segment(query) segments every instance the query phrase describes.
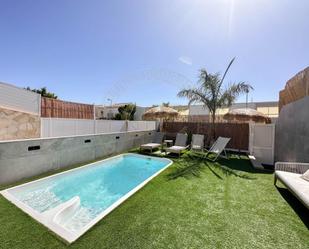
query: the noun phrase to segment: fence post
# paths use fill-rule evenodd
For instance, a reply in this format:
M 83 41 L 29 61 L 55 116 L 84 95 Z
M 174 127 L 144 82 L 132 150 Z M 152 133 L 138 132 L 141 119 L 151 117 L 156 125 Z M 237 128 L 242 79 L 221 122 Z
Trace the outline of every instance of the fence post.
M 52 127 L 52 121 L 50 116 L 49 119 L 49 126 L 48 137 L 51 137 Z
M 94 134 L 97 134 L 97 124 L 96 120 L 93 120 L 94 124 Z
M 74 134 L 77 135 L 77 122 L 74 118 L 74 128 L 75 126 L 74 130 Z

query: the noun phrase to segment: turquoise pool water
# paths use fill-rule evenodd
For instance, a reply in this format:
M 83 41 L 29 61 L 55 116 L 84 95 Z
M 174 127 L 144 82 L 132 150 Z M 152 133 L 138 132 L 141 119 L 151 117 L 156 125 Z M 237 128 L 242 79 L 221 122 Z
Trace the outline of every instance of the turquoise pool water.
M 71 199 L 77 195 L 80 199 L 81 203 L 80 207 L 72 218 L 64 226 L 71 231 L 76 231 L 84 226 L 106 209 L 130 191 L 169 164 L 169 160 L 130 154 L 126 154 L 121 156 L 102 161 L 79 169 L 67 172 L 63 174 L 56 175 L 28 185 L 18 190 L 14 191 L 14 196 L 38 212 L 42 213 L 51 209 Z

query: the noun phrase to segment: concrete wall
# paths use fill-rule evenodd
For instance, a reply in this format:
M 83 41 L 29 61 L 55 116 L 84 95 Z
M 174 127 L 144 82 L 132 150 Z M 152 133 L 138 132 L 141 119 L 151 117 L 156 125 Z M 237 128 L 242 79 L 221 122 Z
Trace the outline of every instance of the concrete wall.
M 154 131 L 140 131 L 138 132 L 127 132 L 96 135 L 39 139 L 23 140 L 0 142 L 0 184 L 5 184 L 10 183 L 46 172 L 71 166 L 78 163 L 83 163 L 110 155 L 117 154 L 126 151 L 131 148 L 136 147 L 143 143 L 150 142 Z M 33 150 L 35 146 L 39 146 L 39 150 Z
M 40 116 L 35 114 L 18 111 L 0 107 L 0 140 L 24 139 L 31 138 L 36 138 L 40 137 Z
M 309 96 L 307 96 L 302 99 L 296 101 L 285 105 L 281 109 L 279 117 L 276 124 L 275 149 L 275 161 L 302 162 L 309 162 Z

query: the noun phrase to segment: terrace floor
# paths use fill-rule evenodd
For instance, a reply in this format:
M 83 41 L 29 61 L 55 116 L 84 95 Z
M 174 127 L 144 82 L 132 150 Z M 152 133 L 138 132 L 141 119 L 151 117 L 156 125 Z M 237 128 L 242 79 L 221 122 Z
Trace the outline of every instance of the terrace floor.
M 254 170 L 246 156 L 232 155 L 231 160 L 220 159 L 219 163 L 211 163 L 192 153 L 188 153 L 179 159 L 174 159 L 175 163 L 101 221 L 72 245 L 68 246 L 45 228 L 0 195 L 0 248 L 101 248 L 246 248 L 309 248 L 309 223 L 308 210 L 283 187 L 274 187 L 272 173 Z

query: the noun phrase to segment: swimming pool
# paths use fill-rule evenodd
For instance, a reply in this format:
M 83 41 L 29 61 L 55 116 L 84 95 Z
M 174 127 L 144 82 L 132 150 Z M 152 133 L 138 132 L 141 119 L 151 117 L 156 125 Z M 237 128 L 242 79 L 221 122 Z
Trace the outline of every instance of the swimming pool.
M 2 191 L 2 195 L 24 211 L 64 239 L 70 243 L 74 241 L 105 216 L 172 163 L 170 159 L 152 157 L 133 154 L 123 154 L 117 156 L 70 170 Z

